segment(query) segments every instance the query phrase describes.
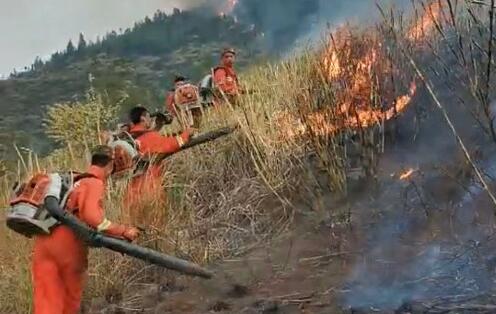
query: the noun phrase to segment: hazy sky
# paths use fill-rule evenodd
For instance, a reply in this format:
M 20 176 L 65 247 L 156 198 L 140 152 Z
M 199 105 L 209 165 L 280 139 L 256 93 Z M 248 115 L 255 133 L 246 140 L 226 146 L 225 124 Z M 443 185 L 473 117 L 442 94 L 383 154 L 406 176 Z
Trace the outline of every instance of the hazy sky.
M 157 9 L 169 11 L 174 7 L 183 7 L 186 1 L 182 0 L 0 0 L 0 76 L 8 74 L 15 68 L 20 69 L 31 64 L 36 56 L 45 57 L 57 50 L 63 50 L 70 38 L 76 43 L 80 32 L 84 34 L 87 39 L 95 39 L 97 35 L 102 35 L 111 30 L 132 26 L 134 21 L 142 19 L 147 15 L 153 14 Z

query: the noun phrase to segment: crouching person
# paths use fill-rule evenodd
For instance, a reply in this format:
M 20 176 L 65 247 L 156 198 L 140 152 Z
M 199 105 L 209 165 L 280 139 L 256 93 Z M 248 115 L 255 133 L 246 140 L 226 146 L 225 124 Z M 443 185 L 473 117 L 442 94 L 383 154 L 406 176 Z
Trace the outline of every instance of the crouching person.
M 82 292 L 87 268 L 88 247 L 68 226 L 60 225 L 55 227 L 49 235 L 38 235 L 35 240 L 32 267 L 34 294 L 34 314 L 77 314 L 80 309 Z M 105 213 L 102 205 L 107 178 L 111 175 L 113 168 L 113 150 L 107 146 L 98 146 L 92 151 L 91 164 L 87 172 L 79 177 L 68 197 L 66 209 L 88 225 L 108 235 L 133 241 L 138 237 L 139 232 L 136 228 L 114 223 L 105 218 Z

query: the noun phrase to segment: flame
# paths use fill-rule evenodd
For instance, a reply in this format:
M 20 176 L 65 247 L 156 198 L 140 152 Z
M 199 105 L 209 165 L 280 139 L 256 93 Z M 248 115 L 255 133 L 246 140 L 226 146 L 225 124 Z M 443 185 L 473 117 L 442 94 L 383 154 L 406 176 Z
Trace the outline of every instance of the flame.
M 382 85 L 378 91 L 374 77 L 386 81 L 389 76 L 400 71 L 392 65 L 379 42 L 373 33 L 367 33 L 361 38 L 352 38 L 351 33 L 347 27 L 341 25 L 332 35 L 322 55 L 322 70 L 331 86 L 337 86 L 335 92 L 336 106 L 330 106 L 320 111 L 307 113 L 300 119 L 286 112 L 280 113 L 276 120 L 280 125 L 280 138 L 285 139 L 290 139 L 310 133 L 317 136 L 332 135 L 346 129 L 367 128 L 394 118 L 406 111 L 417 89 L 415 80 L 411 82 L 407 93 L 399 96 L 391 95 L 393 88 Z M 406 39 L 415 43 L 421 42 L 431 35 L 442 12 L 442 7 L 439 1 L 434 1 L 426 7 L 424 14 L 406 33 Z M 378 92 L 382 101 L 380 106 L 372 100 L 371 95 Z
M 411 168 L 407 170 L 402 173 L 399 177 L 400 180 L 405 180 L 409 179 L 413 175 L 416 170 L 415 170 Z
M 331 106 L 319 111 L 306 114 L 302 120 L 293 118 L 287 113 L 282 114 L 277 118 L 282 133 L 281 138 L 290 139 L 309 133 L 317 136 L 332 135 L 342 130 L 351 129 L 367 128 L 391 119 L 405 111 L 410 103 L 417 89 L 415 82 L 411 82 L 409 93 L 396 97 L 390 97 L 389 104 L 384 108 L 378 108 L 373 105 L 371 97 L 374 91 L 373 73 L 379 71 L 383 78 L 388 72 L 389 64 L 383 61 L 388 59 L 383 55 L 380 49 L 381 45 L 372 38 L 366 39 L 364 53 L 357 52 L 352 49 L 351 40 L 344 31 L 336 33 L 323 55 L 322 64 L 328 80 L 331 84 L 343 84 L 343 88 L 337 90 L 335 97 L 338 101 L 336 106 Z M 341 64 L 341 60 L 347 60 L 348 64 Z
M 350 103 L 345 103 L 341 105 L 336 116 L 336 113 L 329 109 L 314 113 L 308 114 L 305 118 L 306 121 L 302 121 L 293 117 L 287 112 L 280 113 L 277 118 L 277 122 L 282 132 L 281 136 L 286 139 L 290 139 L 310 133 L 316 136 L 322 136 L 330 134 L 334 134 L 346 128 L 350 129 L 367 128 L 385 121 L 389 120 L 402 113 L 407 109 L 410 102 L 416 91 L 416 83 L 412 82 L 408 94 L 400 96 L 395 99 L 395 104 L 387 110 L 383 111 L 369 107 L 356 110 L 351 115 L 349 112 L 352 107 Z
M 442 5 L 440 1 L 434 1 L 427 6 L 423 15 L 413 26 L 407 33 L 406 38 L 413 42 L 417 42 L 422 40 L 432 35 L 432 33 L 436 25 L 436 23 L 440 23 L 440 16 L 442 12 Z
M 338 55 L 336 51 L 334 51 L 334 50 L 330 52 L 329 56 L 325 56 L 324 59 L 323 64 L 324 62 L 324 66 L 327 70 L 327 73 L 328 77 L 334 79 L 338 78 L 341 72 Z

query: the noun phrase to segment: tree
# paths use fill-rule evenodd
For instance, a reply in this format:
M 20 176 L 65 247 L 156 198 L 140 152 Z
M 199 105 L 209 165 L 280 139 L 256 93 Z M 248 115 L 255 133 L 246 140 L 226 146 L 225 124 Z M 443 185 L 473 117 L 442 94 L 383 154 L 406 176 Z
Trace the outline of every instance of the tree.
M 36 71 L 41 69 L 42 68 L 44 64 L 40 57 L 38 55 L 35 59 L 35 60 L 32 66 L 32 70 Z
M 67 45 L 66 50 L 66 52 L 69 56 L 70 55 L 74 54 L 75 50 L 75 48 L 72 42 L 72 40 L 70 40 Z
M 85 39 L 83 34 L 81 33 L 80 32 L 78 46 L 78 51 L 81 52 L 87 47 L 87 43 Z

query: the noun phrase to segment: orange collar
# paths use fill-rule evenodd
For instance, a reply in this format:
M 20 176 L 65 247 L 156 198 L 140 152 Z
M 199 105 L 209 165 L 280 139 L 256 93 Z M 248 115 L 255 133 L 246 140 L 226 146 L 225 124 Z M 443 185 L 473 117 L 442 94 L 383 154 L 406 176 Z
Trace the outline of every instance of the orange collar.
M 101 167 L 93 165 L 92 165 L 88 168 L 87 173 L 92 175 L 101 180 L 104 182 L 106 181 L 106 178 L 104 169 Z
M 130 129 L 131 132 L 134 132 L 145 131 L 148 129 L 146 128 L 141 124 L 133 124 Z

